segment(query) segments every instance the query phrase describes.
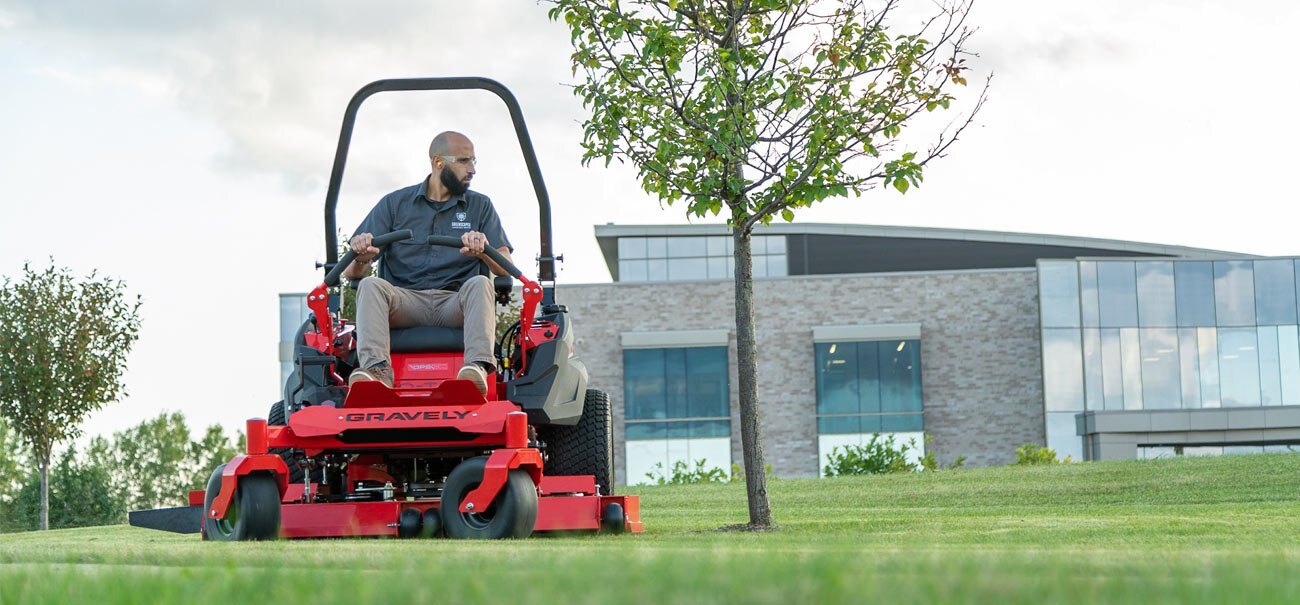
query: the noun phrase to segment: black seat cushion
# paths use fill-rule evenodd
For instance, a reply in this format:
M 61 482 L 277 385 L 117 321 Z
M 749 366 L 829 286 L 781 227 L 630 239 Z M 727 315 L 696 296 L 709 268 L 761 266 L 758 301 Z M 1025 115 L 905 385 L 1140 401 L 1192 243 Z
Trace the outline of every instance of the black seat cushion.
M 432 352 L 456 352 L 463 351 L 464 345 L 463 328 L 421 326 L 408 328 L 394 329 L 390 331 L 390 351 L 397 353 Z

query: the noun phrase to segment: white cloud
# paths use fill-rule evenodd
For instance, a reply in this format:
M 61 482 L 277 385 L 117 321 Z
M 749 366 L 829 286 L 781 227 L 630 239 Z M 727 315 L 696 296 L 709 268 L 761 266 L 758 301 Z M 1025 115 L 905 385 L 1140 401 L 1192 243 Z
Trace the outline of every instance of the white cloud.
M 315 3 L 309 12 L 280 3 L 164 3 L 144 2 L 86 3 L 57 1 L 24 5 L 27 37 L 66 58 L 94 52 L 90 72 L 99 72 L 109 86 L 130 85 L 149 97 L 169 96 L 176 106 L 214 121 L 232 141 L 220 165 L 227 169 L 274 174 L 294 191 L 304 192 L 319 184 L 331 161 L 341 112 L 352 92 L 367 82 L 385 77 L 491 74 L 515 87 L 552 86 L 565 75 L 567 56 L 536 53 L 565 40 L 562 26 L 548 22 L 542 6 L 514 1 L 476 3 L 474 10 L 447 10 L 447 3 L 393 2 L 365 5 L 347 2 Z M 544 117 L 557 106 L 545 94 L 529 113 Z M 391 164 L 396 156 L 377 160 L 376 165 Z M 379 179 L 389 181 L 394 170 Z

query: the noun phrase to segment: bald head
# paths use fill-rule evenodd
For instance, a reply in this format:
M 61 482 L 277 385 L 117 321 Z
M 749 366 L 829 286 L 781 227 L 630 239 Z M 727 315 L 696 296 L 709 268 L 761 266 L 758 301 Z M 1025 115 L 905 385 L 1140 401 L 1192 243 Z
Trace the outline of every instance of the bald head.
M 465 135 L 454 131 L 445 131 L 435 136 L 432 141 L 429 148 L 429 156 L 431 159 L 438 156 L 454 155 L 453 151 L 458 148 L 471 143 Z

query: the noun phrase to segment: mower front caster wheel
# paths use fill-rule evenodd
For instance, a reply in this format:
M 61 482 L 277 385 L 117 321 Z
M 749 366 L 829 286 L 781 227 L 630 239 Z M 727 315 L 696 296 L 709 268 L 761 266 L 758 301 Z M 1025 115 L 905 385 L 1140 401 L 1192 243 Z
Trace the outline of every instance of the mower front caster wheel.
M 214 470 L 207 483 L 204 507 L 204 520 L 202 532 L 205 539 L 215 541 L 272 540 L 278 538 L 280 522 L 280 492 L 274 477 L 266 474 L 255 474 L 243 476 L 238 479 L 236 490 L 223 518 L 213 519 L 208 514 L 221 487 L 224 464 Z
M 468 495 L 481 484 L 485 472 L 487 457 L 481 456 L 467 460 L 455 467 L 446 480 L 440 506 L 443 529 L 447 537 L 459 539 L 482 539 L 527 538 L 532 532 L 537 518 L 538 500 L 536 488 L 527 472 L 519 469 L 510 470 L 505 484 L 495 499 L 485 511 L 461 513 L 459 508 Z

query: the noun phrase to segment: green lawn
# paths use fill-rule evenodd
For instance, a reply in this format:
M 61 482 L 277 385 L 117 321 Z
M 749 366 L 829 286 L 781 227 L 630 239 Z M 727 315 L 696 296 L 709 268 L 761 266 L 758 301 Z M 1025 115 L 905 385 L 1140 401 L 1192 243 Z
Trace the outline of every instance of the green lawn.
M 1300 603 L 1300 499 L 1300 454 L 1265 455 L 1081 464 L 1054 467 L 976 469 L 923 474 L 770 482 L 771 499 L 781 530 L 762 534 L 723 532 L 717 528 L 745 520 L 744 487 L 738 484 L 640 488 L 646 534 L 535 538 L 521 542 L 346 540 L 220 544 L 185 536 L 121 527 L 0 535 L 0 604 L 24 602 L 303 603 L 435 602 L 678 603 L 1012 603 Z

